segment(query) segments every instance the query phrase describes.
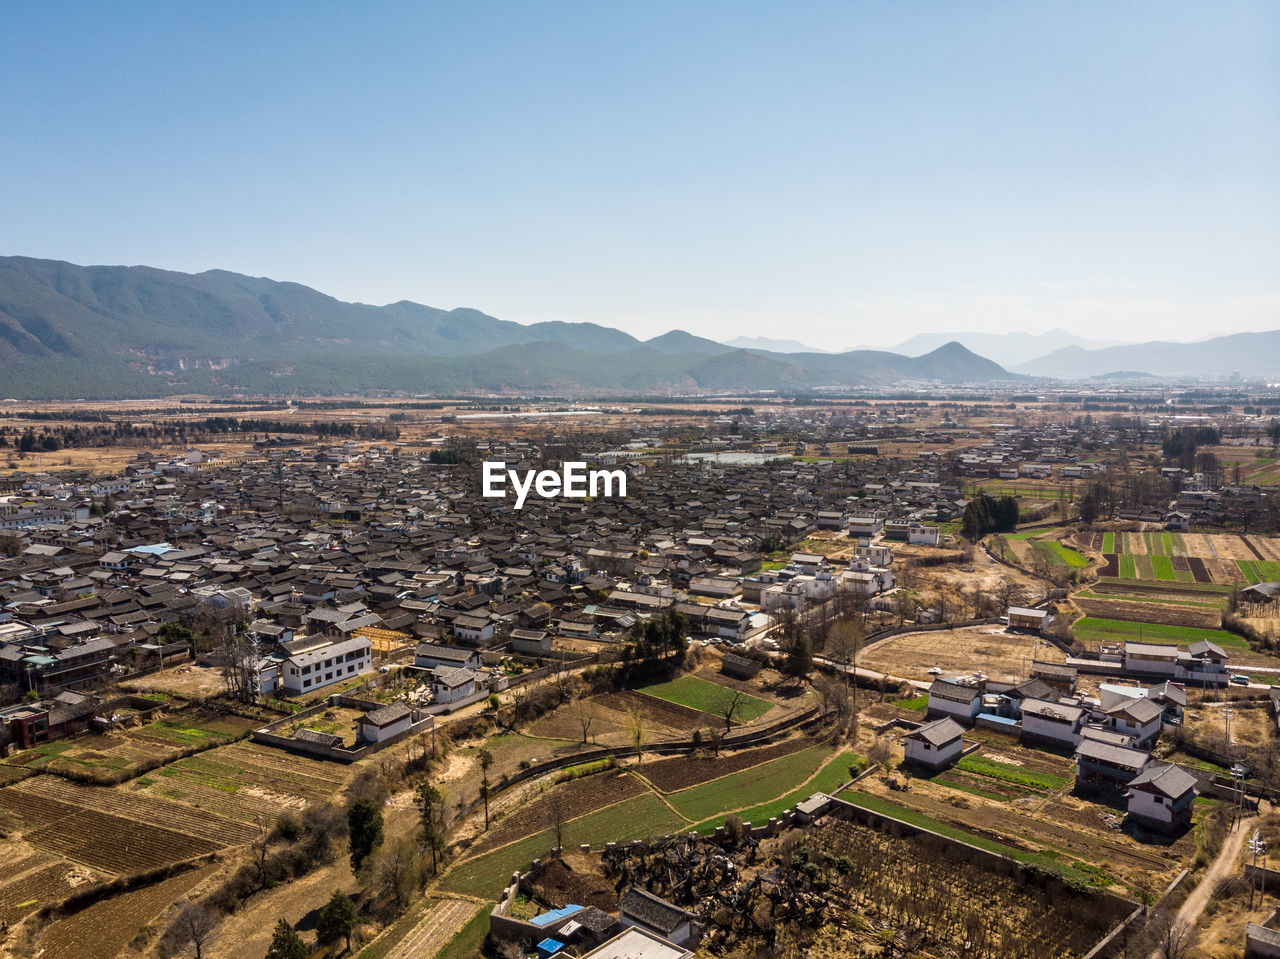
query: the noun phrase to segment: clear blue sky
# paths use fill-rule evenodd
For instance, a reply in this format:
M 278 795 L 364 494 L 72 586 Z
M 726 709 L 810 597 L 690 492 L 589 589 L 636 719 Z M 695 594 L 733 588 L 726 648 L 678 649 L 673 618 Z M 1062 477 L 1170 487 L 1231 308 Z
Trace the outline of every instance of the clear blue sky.
M 301 282 L 347 300 L 475 307 L 508 320 L 596 320 L 646 337 L 677 327 L 722 340 L 740 334 L 793 337 L 825 347 L 895 343 L 920 330 L 1041 330 L 1063 325 L 1088 336 L 1199 339 L 1221 331 L 1280 328 L 1280 2 L 757 3 L 735 2 L 188 3 L 3 3 L 0 12 L 0 253 L 200 272 L 213 267 Z

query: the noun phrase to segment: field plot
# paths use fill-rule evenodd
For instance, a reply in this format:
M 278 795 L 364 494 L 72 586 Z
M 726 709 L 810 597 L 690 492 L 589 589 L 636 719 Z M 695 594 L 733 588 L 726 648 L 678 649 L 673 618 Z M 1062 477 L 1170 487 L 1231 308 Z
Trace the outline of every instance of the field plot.
M 1131 579 L 1213 584 L 1224 586 L 1280 578 L 1280 545 L 1275 538 L 1229 534 L 1178 533 L 1162 531 L 1103 533 L 1101 547 L 1108 568 L 1103 575 Z
M 1222 630 L 1142 622 L 1095 618 L 1090 616 L 1080 620 L 1073 626 L 1075 638 L 1088 642 L 1114 642 L 1133 641 L 1162 644 L 1186 644 L 1207 638 L 1225 649 L 1244 650 L 1251 648 L 1243 637 Z
M 932 680 L 929 670 L 936 667 L 948 674 L 966 673 L 980 669 L 997 682 L 1019 682 L 1027 677 L 1027 669 L 1034 658 L 1048 662 L 1065 662 L 1065 655 L 1055 647 L 1037 637 L 1021 633 L 1010 633 L 998 626 L 977 626 L 938 632 L 909 633 L 868 645 L 859 660 L 860 666 L 896 676 L 923 681 Z
M 85 736 L 40 745 L 11 756 L 4 762 L 31 770 L 82 777 L 87 775 L 103 782 L 116 782 L 139 774 L 155 765 L 157 759 L 173 759 L 194 748 L 227 743 L 243 737 L 259 723 L 249 719 L 216 716 L 198 711 L 184 711 L 139 727 L 114 730 L 106 734 Z
M 667 800 L 683 816 L 691 822 L 700 822 L 721 812 L 753 806 L 786 793 L 814 774 L 831 753 L 828 747 L 816 746 L 670 795 Z
M 680 790 L 699 783 L 710 781 L 753 766 L 803 750 L 809 746 L 808 739 L 794 738 L 770 746 L 723 754 L 719 756 L 678 757 L 656 760 L 642 764 L 634 769 L 661 792 L 668 793 Z
M 49 862 L 45 857 L 33 857 L 34 867 L 19 875 L 6 879 L 0 889 L 0 920 L 11 924 L 44 905 L 61 900 L 74 891 L 81 884 L 94 881 L 94 873 L 63 862 Z
M 670 682 L 645 687 L 640 690 L 644 694 L 694 709 L 715 716 L 722 705 L 731 699 L 734 691 L 717 683 L 694 676 L 687 675 Z M 749 723 L 763 715 L 774 706 L 772 702 L 744 694 L 740 700 L 734 717 L 736 722 Z
M 693 730 L 722 724 L 722 720 L 711 714 L 683 705 L 633 690 L 624 690 L 594 697 L 594 702 L 621 715 L 619 721 L 624 722 L 628 713 L 637 710 L 645 719 L 675 731 L 678 737 Z
M 253 743 L 238 743 L 182 759 L 136 781 L 131 788 L 150 796 L 174 800 L 240 823 L 251 823 L 256 815 L 265 815 L 273 820 L 285 808 L 299 809 L 311 803 L 328 801 L 346 782 L 352 773 L 348 767 L 287 753 Z
M 207 876 L 216 867 L 208 866 L 201 869 L 195 869 L 144 888 L 101 901 L 67 918 L 54 922 L 45 929 L 38 943 L 42 959 L 112 959 L 125 948 L 138 930 L 150 923 L 168 907 Z

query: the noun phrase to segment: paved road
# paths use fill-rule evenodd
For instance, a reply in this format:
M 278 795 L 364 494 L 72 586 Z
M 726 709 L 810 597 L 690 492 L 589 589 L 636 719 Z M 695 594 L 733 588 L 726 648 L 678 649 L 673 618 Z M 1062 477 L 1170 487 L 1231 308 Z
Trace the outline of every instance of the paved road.
M 431 959 L 446 945 L 481 908 L 481 904 L 472 900 L 442 899 L 431 905 L 416 926 L 406 934 L 387 955 L 386 959 Z

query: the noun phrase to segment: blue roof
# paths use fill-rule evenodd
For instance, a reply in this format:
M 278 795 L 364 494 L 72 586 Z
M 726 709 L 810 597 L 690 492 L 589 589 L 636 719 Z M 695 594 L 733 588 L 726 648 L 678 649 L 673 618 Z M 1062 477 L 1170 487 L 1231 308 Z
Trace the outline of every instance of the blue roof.
M 583 908 L 581 905 L 569 904 L 559 909 L 543 913 L 531 920 L 532 924 L 539 927 L 543 927 L 554 923 L 575 913 Z
M 977 718 L 1009 726 L 1018 726 L 1017 721 L 1011 718 L 999 716 L 994 714 L 986 713 L 980 713 Z
M 157 544 L 138 546 L 127 549 L 126 552 L 159 556 L 170 551 L 176 551 L 177 548 L 166 542 Z
M 547 938 L 537 944 L 537 948 L 539 957 L 548 957 L 555 954 L 564 948 L 564 943 L 551 938 Z

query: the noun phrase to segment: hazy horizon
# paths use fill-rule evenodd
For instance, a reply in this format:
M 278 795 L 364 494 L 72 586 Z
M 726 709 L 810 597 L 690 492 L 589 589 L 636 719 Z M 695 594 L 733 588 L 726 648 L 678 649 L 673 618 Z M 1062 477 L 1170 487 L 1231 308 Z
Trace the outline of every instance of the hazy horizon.
M 137 264 L 194 273 L 216 268 L 304 284 L 343 300 L 378 304 L 407 299 L 442 308 L 469 306 L 506 320 L 594 322 L 647 338 L 677 328 L 721 342 L 742 335 L 799 341 L 826 349 L 894 346 L 923 331 L 1042 333 L 1058 327 L 1091 339 L 1195 341 L 1226 333 L 1280 328 L 1280 7 L 1264 3 L 995 4 L 979 7 L 812 3 L 781 9 L 765 4 L 373 7 L 294 3 L 193 8 L 150 2 L 121 8 L 82 3 L 5 8 L 7 150 L 0 157 L 0 251 L 85 264 Z

